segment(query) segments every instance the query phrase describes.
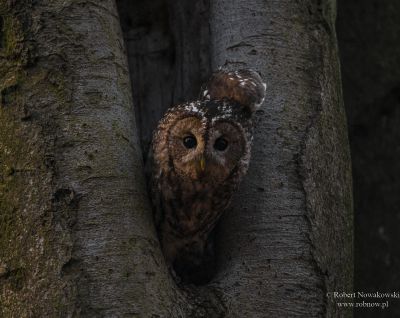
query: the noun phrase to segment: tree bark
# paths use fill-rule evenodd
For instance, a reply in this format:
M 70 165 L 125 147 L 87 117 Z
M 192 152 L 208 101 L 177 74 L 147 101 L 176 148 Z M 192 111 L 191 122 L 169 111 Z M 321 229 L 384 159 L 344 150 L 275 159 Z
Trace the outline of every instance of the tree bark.
M 220 241 L 221 270 L 218 277 L 224 289 L 231 316 L 236 317 L 249 315 L 253 317 L 318 316 L 337 317 L 351 314 L 339 311 L 335 303 L 326 298 L 327 292 L 343 290 L 351 291 L 352 285 L 352 214 L 351 175 L 346 123 L 341 94 L 341 84 L 334 25 L 335 1 L 266 1 L 214 1 L 211 10 L 213 69 L 218 65 L 227 65 L 233 67 L 251 67 L 261 72 L 268 84 L 266 101 L 258 116 L 252 157 L 249 173 L 234 202 L 233 209 L 221 222 Z
M 97 2 L 72 0 L 61 1 L 1 1 L 0 8 L 3 23 L 1 58 L 0 158 L 1 169 L 0 190 L 0 278 L 1 290 L 0 307 L 2 317 L 82 317 L 140 316 L 150 307 L 160 308 L 168 297 L 170 277 L 158 269 L 161 260 L 145 190 L 141 154 L 135 128 L 130 89 L 129 76 L 117 12 L 113 0 Z
M 189 1 L 117 1 L 127 47 L 135 108 L 132 107 L 129 77 L 114 1 L 43 1 L 2 3 L 0 14 L 4 23 L 1 54 L 0 162 L 1 166 L 0 193 L 0 256 L 1 310 L 4 317 L 267 317 L 341 317 L 351 313 L 340 312 L 326 296 L 327 291 L 351 290 L 352 251 L 351 182 L 345 119 L 342 104 L 334 22 L 334 2 L 238 0 Z M 218 269 L 213 280 L 205 286 L 178 286 L 171 278 L 161 255 L 145 190 L 140 142 L 145 153 L 154 127 L 166 108 L 179 101 L 196 98 L 201 84 L 219 64 L 234 68 L 252 67 L 261 73 L 268 85 L 268 96 L 257 116 L 252 162 L 249 173 L 219 227 L 217 235 Z

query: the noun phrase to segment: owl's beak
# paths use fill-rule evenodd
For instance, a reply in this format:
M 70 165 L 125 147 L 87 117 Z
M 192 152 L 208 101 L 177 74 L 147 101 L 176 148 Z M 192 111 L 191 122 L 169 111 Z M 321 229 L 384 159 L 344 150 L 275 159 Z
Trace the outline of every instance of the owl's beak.
M 203 157 L 201 157 L 199 162 L 200 168 L 201 171 L 204 172 L 206 163 L 205 160 L 205 158 Z

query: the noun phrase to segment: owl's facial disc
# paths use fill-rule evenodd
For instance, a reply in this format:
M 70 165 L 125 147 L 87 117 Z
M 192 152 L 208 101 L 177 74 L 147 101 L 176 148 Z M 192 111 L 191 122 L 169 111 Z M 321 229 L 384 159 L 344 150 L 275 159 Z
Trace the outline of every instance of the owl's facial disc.
M 205 153 L 206 153 L 208 169 L 213 172 L 209 177 L 213 179 L 214 182 L 218 183 L 227 179 L 235 168 L 239 165 L 241 160 L 245 154 L 246 148 L 246 141 L 242 128 L 229 121 L 222 120 L 220 121 L 216 121 L 210 128 L 208 132 L 209 136 Z
M 179 120 L 172 128 L 169 137 L 169 151 L 172 162 L 177 173 L 184 177 L 185 177 L 195 180 L 202 178 L 206 172 L 206 163 L 204 159 L 205 140 L 204 139 L 206 127 L 205 123 L 200 118 L 192 116 L 194 117 L 187 117 Z
M 232 171 L 239 163 L 245 153 L 245 147 L 246 141 L 242 129 L 233 123 L 225 120 L 215 121 L 207 126 L 202 119 L 193 116 L 181 119 L 172 127 L 169 137 L 169 151 L 175 171 L 182 176 L 194 180 L 200 180 L 215 184 L 221 183 L 228 178 Z

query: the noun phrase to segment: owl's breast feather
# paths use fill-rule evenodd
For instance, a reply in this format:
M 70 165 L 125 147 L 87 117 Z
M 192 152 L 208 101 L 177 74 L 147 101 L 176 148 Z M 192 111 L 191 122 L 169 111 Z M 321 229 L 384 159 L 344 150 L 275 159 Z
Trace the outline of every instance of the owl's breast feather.
M 215 225 L 217 221 L 230 202 L 231 196 L 233 191 L 225 185 L 213 185 L 208 183 L 204 183 L 200 181 L 192 182 L 182 182 L 178 183 L 170 183 L 170 187 L 165 187 L 162 192 L 163 204 L 168 222 L 180 236 L 194 235 L 200 232 L 208 233 Z

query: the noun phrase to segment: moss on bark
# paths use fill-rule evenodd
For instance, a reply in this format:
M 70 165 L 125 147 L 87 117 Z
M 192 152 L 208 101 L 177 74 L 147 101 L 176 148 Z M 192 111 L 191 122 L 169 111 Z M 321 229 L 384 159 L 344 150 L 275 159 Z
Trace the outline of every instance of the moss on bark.
M 62 231 L 58 232 L 53 226 L 49 217 L 52 210 L 52 183 L 54 171 L 48 160 L 52 152 L 51 142 L 43 129 L 45 123 L 40 119 L 40 98 L 45 95 L 57 98 L 56 93 L 42 89 L 51 86 L 46 77 L 35 75 L 44 73 L 33 60 L 37 50 L 31 44 L 33 35 L 29 3 L 20 1 L 12 4 L 8 1 L 0 1 L 0 14 L 3 23 L 1 33 L 2 44 L 0 50 L 0 197 L 0 264 L 3 269 L 0 279 L 0 317 L 23 317 L 44 316 L 55 317 L 60 315 L 60 307 L 48 304 L 62 303 L 64 297 L 61 285 L 68 289 L 68 283 L 62 281 L 59 274 L 66 252 L 59 248 L 61 244 L 68 244 L 68 238 Z M 65 101 L 61 95 L 57 103 L 61 104 Z

